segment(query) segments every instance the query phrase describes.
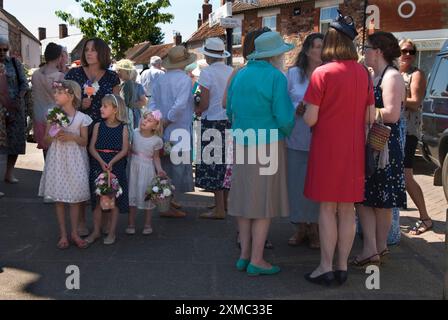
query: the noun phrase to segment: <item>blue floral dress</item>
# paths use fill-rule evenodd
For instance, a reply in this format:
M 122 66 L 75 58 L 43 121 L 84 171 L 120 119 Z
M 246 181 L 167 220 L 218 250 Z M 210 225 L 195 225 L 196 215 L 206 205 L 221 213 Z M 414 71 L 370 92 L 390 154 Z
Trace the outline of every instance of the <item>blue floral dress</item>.
M 101 121 L 99 125 L 98 135 L 95 147 L 103 161 L 108 163 L 122 150 L 123 144 L 123 130 L 127 129 L 125 125 L 121 124 L 114 128 L 108 127 L 104 121 Z M 129 211 L 128 188 L 128 184 L 126 172 L 127 162 L 127 157 L 124 157 L 118 162 L 114 164 L 112 172 L 118 179 L 119 183 L 123 190 L 123 194 L 116 201 L 118 207 L 121 213 L 126 213 Z M 95 180 L 103 171 L 99 162 L 91 156 L 90 161 L 90 178 L 89 176 L 90 183 L 92 208 L 96 208 L 97 197 L 95 193 Z
M 384 124 L 391 128 L 391 134 L 388 142 L 389 152 L 389 164 L 383 169 L 377 168 L 374 173 L 370 177 L 366 177 L 364 206 L 389 209 L 396 208 L 402 208 L 406 207 L 407 198 L 406 194 L 404 173 L 403 154 L 400 128 L 401 120 L 393 124 Z M 384 108 L 381 85 L 385 73 L 388 68 L 386 68 L 381 77 L 377 86 L 374 87 L 375 97 L 375 103 L 377 108 Z
M 101 102 L 105 95 L 113 93 L 113 88 L 120 84 L 120 80 L 118 76 L 115 72 L 110 70 L 106 70 L 106 72 L 103 76 L 98 82 L 99 86 L 100 86 L 98 91 L 92 98 L 92 103 L 91 107 L 85 110 L 81 110 L 86 114 L 92 118 L 94 124 L 102 120 L 100 110 L 101 106 Z M 82 92 L 82 98 L 86 98 L 88 96 L 84 92 L 83 88 L 86 83 L 89 79 L 86 74 L 83 67 L 74 68 L 69 71 L 65 77 L 66 80 L 72 80 L 76 82 L 81 86 Z

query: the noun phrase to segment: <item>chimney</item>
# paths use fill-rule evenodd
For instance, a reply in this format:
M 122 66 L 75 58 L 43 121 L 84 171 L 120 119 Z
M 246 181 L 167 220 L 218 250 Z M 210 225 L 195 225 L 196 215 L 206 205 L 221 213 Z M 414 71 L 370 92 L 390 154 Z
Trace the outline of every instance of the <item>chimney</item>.
M 221 6 L 225 5 L 226 2 L 229 2 L 226 0 L 221 0 Z M 233 0 L 229 1 L 231 2 L 233 3 L 235 1 Z
M 59 38 L 62 39 L 68 37 L 68 32 L 67 25 L 65 24 L 60 24 L 59 27 Z
M 182 44 L 182 36 L 179 32 L 175 32 L 174 34 L 173 41 L 174 45 L 177 46 Z
M 202 17 L 200 13 L 197 21 L 198 25 L 198 29 L 201 27 L 202 23 Z
M 3 9 L 3 0 L 0 0 L 0 9 Z
M 209 3 L 209 0 L 204 0 L 204 3 L 202 7 L 202 22 L 204 23 L 208 21 L 209 17 L 209 15 L 213 12 L 212 8 L 212 4 Z
M 40 27 L 38 29 L 38 35 L 39 41 L 45 40 L 46 38 L 46 28 Z

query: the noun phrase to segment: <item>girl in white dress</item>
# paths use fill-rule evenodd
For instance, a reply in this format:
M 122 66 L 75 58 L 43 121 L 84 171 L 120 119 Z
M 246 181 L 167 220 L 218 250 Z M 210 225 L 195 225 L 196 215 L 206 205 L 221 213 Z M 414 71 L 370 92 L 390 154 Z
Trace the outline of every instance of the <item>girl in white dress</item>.
M 60 231 L 60 240 L 57 245 L 61 250 L 70 247 L 65 223 L 65 204 L 70 204 L 71 238 L 78 248 L 87 248 L 87 242 L 81 239 L 77 232 L 80 204 L 90 199 L 89 182 L 89 165 L 86 147 L 88 139 L 88 127 L 92 122 L 92 118 L 77 110 L 81 102 L 81 88 L 76 82 L 67 80 L 56 83 L 54 96 L 56 103 L 66 114 L 70 122 L 67 128 L 62 128 L 53 138 L 49 134 L 50 124 L 47 125 L 45 136 L 46 142 L 51 145 L 48 151 L 43 174 L 40 183 L 39 196 L 51 197 L 55 202 L 56 210 Z
M 156 174 L 162 176 L 166 176 L 166 172 L 162 169 L 159 154 L 159 150 L 163 149 L 162 130 L 162 126 L 161 121 L 162 115 L 160 111 L 156 110 L 151 112 L 145 112 L 140 123 L 140 127 L 133 132 L 133 139 L 129 181 L 129 210 L 127 234 L 131 235 L 135 234 L 135 222 L 137 209 L 145 210 L 145 224 L 143 232 L 144 235 L 152 234 L 152 210 L 156 206 L 149 201 L 145 201 L 145 194 L 148 187 L 151 183 Z

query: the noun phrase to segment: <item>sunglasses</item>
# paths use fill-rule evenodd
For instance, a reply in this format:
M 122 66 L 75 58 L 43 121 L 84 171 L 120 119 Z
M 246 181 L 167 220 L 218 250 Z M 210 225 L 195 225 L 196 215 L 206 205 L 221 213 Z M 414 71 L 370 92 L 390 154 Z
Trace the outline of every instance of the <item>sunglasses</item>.
M 402 49 L 401 51 L 402 55 L 406 55 L 408 54 L 414 56 L 412 55 L 416 55 L 416 50 L 412 50 Z
M 5 53 L 9 51 L 9 48 L 0 48 L 0 52 L 5 52 Z

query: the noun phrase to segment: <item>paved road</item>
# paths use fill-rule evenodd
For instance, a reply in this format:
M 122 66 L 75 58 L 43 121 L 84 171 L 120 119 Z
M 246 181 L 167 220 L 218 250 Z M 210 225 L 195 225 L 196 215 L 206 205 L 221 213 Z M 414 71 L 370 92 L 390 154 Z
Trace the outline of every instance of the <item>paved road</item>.
M 224 221 L 205 221 L 198 219 L 201 208 L 212 202 L 211 194 L 197 193 L 185 196 L 181 201 L 190 215 L 182 220 L 154 219 L 154 234 L 148 237 L 140 235 L 129 237 L 125 235 L 126 217 L 121 215 L 119 226 L 119 240 L 115 246 L 105 247 L 99 242 L 87 250 L 80 250 L 73 247 L 66 251 L 56 250 L 57 226 L 52 205 L 43 204 L 36 196 L 42 162 L 41 153 L 29 144 L 27 156 L 20 157 L 17 176 L 22 182 L 13 186 L 0 183 L 0 189 L 8 195 L 0 201 L 0 294 L 0 299 L 440 299 L 442 295 L 444 270 L 444 238 L 446 202 L 441 187 L 433 187 L 431 175 L 433 168 L 419 159 L 417 178 L 424 190 L 432 218 L 436 221 L 435 230 L 418 237 L 408 237 L 406 228 L 413 223 L 418 213 L 411 202 L 409 211 L 402 212 L 403 239 L 399 246 L 392 247 L 391 260 L 381 268 L 381 290 L 366 290 L 365 282 L 368 275 L 359 270 L 352 270 L 348 282 L 344 287 L 326 289 L 307 283 L 303 278 L 303 274 L 313 269 L 319 261 L 319 252 L 303 247 L 293 248 L 286 246 L 286 242 L 294 228 L 285 220 L 275 220 L 269 236 L 276 248 L 267 251 L 267 259 L 281 266 L 283 271 L 277 276 L 251 278 L 235 270 L 234 263 L 238 257 L 238 250 L 235 244 L 235 221 L 230 218 Z M 70 264 L 80 267 L 80 290 L 67 290 L 65 270 Z M 361 244 L 358 238 L 353 251 L 358 252 Z

